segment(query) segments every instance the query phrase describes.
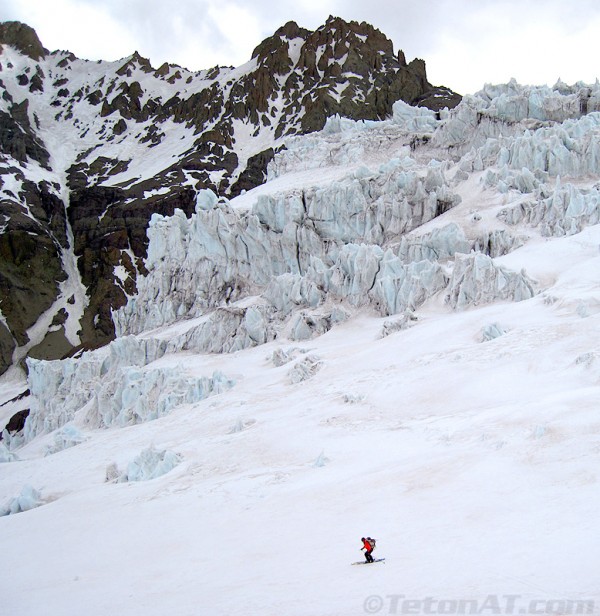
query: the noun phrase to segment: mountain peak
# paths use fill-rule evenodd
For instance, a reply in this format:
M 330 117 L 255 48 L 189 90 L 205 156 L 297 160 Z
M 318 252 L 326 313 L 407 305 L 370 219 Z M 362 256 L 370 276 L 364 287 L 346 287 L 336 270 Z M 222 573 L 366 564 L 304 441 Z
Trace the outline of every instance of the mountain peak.
M 342 18 L 330 15 L 323 26 L 318 30 L 325 30 L 336 34 L 338 39 L 354 38 L 361 37 L 365 44 L 387 54 L 393 54 L 393 43 L 379 30 L 370 24 L 366 22 L 347 21 Z
M 36 61 L 44 57 L 49 52 L 43 46 L 35 30 L 26 24 L 16 21 L 0 22 L 0 50 L 2 45 L 9 45 L 14 47 L 22 53 Z
M 138 51 L 134 51 L 134 52 L 131 56 L 127 57 L 125 62 L 117 72 L 118 75 L 130 75 L 132 70 L 137 66 L 138 67 L 145 72 L 149 73 L 153 73 L 155 71 L 151 65 L 150 60 L 140 55 Z
M 113 63 L 89 63 L 85 72 L 70 70 L 75 56 L 66 52 L 47 55 L 33 29 L 17 22 L 0 25 L 0 39 L 34 60 L 4 65 L 0 89 L 0 154 L 15 162 L 0 173 L 7 188 L 0 191 L 14 212 L 0 233 L 0 240 L 19 247 L 0 267 L 0 308 L 8 326 L 0 332 L 0 373 L 7 369 L 16 353 L 49 360 L 81 344 L 90 349 L 115 337 L 112 311 L 119 308 L 134 291 L 138 274 L 144 274 L 148 242 L 146 230 L 153 214 L 172 215 L 176 208 L 191 216 L 198 190 L 210 189 L 220 196 L 233 197 L 266 181 L 267 166 L 288 137 L 321 130 L 331 116 L 370 121 L 392 117 L 395 101 L 437 109 L 456 105 L 460 96 L 429 84 L 423 61 L 406 62 L 402 52 L 395 56 L 392 42 L 373 26 L 332 16 L 321 27 L 311 31 L 290 20 L 254 49 L 253 60 L 240 70 L 215 69 L 194 73 L 166 63 L 156 70 L 138 51 Z M 31 341 L 27 332 L 54 305 L 55 320 L 50 331 Z M 75 296 L 76 307 L 65 303 L 57 282 L 67 277 L 73 289 L 86 288 L 86 297 Z M 39 162 L 57 181 L 51 185 L 39 181 L 23 167 L 29 159 Z M 26 206 L 8 188 L 24 181 Z M 75 146 L 66 154 L 52 149 L 67 138 Z M 3 280 L 23 280 L 17 293 L 13 284 L 3 286 Z M 62 270 L 64 253 L 73 261 L 68 272 Z M 30 214 L 35 211 L 36 225 L 32 227 Z M 33 243 L 28 232 L 37 234 Z M 72 231 L 73 245 L 67 244 Z
M 272 35 L 259 44 L 253 52 L 252 59 L 257 58 L 263 62 L 275 55 L 287 54 L 288 42 L 301 38 L 309 48 L 315 50 L 321 46 L 335 48 L 340 55 L 352 48 L 364 48 L 390 56 L 394 54 L 392 42 L 380 31 L 366 22 L 347 21 L 342 18 L 330 15 L 324 24 L 314 31 L 303 28 L 293 21 L 289 21 Z M 360 55 L 365 55 L 361 50 Z
M 417 58 L 408 64 L 402 49 L 395 55 L 393 42 L 379 30 L 366 22 L 347 21 L 331 14 L 324 24 L 312 31 L 303 28 L 293 21 L 288 22 L 256 47 L 252 55 L 263 71 L 271 75 L 288 76 L 286 80 L 286 90 L 295 82 L 295 87 L 307 92 L 312 86 L 317 87 L 317 99 L 322 98 L 328 90 L 330 100 L 317 104 L 318 112 L 308 108 L 303 125 L 303 133 L 322 128 L 326 115 L 339 114 L 343 116 L 364 119 L 384 118 L 390 115 L 392 104 L 399 98 L 411 104 L 424 104 L 437 110 L 445 106 L 453 107 L 461 98 L 449 91 L 441 92 L 427 81 L 425 62 Z M 367 84 L 377 84 L 378 95 L 371 100 L 365 92 L 359 95 L 358 90 L 364 90 Z M 341 83 L 346 83 L 350 86 L 344 90 L 347 101 L 342 101 L 339 95 L 332 94 Z M 358 99 L 362 103 L 359 111 L 350 108 Z M 321 107 L 326 107 L 332 112 L 328 114 Z
M 261 42 L 254 50 L 251 57 L 252 59 L 257 58 L 259 62 L 264 62 L 273 56 L 279 54 L 287 56 L 288 42 L 297 39 L 301 39 L 306 40 L 311 33 L 311 31 L 301 27 L 294 21 L 289 21 L 283 26 L 277 29 L 273 35 L 268 37 Z

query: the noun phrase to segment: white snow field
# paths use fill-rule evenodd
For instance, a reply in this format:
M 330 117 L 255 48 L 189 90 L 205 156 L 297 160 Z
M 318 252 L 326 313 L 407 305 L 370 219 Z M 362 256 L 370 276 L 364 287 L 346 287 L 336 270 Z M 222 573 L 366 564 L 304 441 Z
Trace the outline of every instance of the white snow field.
M 393 119 L 379 123 L 330 122 L 321 134 L 293 139 L 273 163 L 269 182 L 229 203 L 201 192 L 195 217 L 154 218 L 150 231 L 149 274 L 131 303 L 114 316 L 120 337 L 106 348 L 59 362 L 31 361 L 28 385 L 9 374 L 0 382 L 1 403 L 30 387 L 30 415 L 22 436 L 5 435 L 0 456 L 0 546 L 2 561 L 0 613 L 15 616 L 177 615 L 346 616 L 365 614 L 599 614 L 600 481 L 600 113 L 581 113 L 580 98 L 598 102 L 598 87 L 525 88 L 512 83 L 485 89 L 440 118 L 398 105 Z M 362 558 L 360 537 L 377 537 L 376 555 L 386 562 L 352 567 Z M 0 406 L 4 419 L 23 407 L 21 401 Z

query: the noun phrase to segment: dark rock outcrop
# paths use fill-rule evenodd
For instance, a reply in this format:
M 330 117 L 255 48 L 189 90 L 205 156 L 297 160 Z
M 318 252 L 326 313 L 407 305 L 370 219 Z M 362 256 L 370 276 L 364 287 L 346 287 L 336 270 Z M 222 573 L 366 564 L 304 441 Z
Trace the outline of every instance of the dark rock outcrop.
M 66 278 L 62 266 L 59 249 L 55 241 L 45 233 L 40 233 L 38 229 L 23 219 L 19 228 L 4 232 L 0 237 L 0 308 L 13 337 L 20 346 L 30 342 L 26 330 L 36 323 L 40 315 L 51 307 L 58 295 L 58 283 Z
M 230 190 L 230 195 L 237 196 L 246 190 L 250 190 L 266 181 L 266 171 L 268 163 L 274 158 L 274 150 L 270 148 L 249 158 L 245 170 L 240 174 L 239 178 L 233 185 Z
M 13 104 L 10 108 L 10 114 L 0 110 L 0 155 L 9 156 L 22 163 L 32 160 L 39 162 L 44 167 L 48 168 L 49 154 L 32 128 L 29 119 L 27 98 L 21 104 Z
M 42 59 L 48 52 L 41 43 L 34 29 L 23 23 L 15 21 L 0 23 L 0 45 L 9 45 L 17 49 L 25 55 L 36 61 Z
M 0 321 L 0 374 L 4 373 L 12 364 L 13 353 L 16 347 L 16 343 L 9 329 Z
M 29 415 L 30 411 L 29 409 L 25 409 L 14 414 L 3 429 L 12 434 L 15 434 L 23 430 L 26 420 Z M 0 430 L 0 438 L 2 436 Z

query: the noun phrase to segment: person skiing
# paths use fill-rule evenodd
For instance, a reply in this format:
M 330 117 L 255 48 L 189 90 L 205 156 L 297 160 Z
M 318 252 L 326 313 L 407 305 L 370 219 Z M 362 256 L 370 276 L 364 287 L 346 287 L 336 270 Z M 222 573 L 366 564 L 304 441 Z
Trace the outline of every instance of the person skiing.
M 365 540 L 364 536 L 361 540 L 363 542 L 363 546 L 360 551 L 365 550 L 365 554 L 366 562 L 370 563 L 373 562 L 372 552 L 375 547 L 375 540 L 368 537 Z

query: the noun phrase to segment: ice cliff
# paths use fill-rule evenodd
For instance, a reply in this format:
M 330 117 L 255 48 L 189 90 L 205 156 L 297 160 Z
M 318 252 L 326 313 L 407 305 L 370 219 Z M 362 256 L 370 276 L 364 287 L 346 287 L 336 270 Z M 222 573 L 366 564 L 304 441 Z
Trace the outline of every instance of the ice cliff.
M 167 414 L 175 407 L 200 400 L 233 387 L 235 381 L 218 372 L 199 378 L 186 375 L 184 366 L 179 370 L 154 368 L 150 365 L 164 355 L 168 345 L 163 341 L 128 336 L 116 340 L 106 348 L 83 353 L 81 357 L 54 361 L 28 360 L 29 374 L 32 401 L 30 414 L 24 429 L 24 438 L 26 442 L 41 434 L 51 432 L 73 421 L 87 428 L 125 426 L 152 420 Z M 58 434 L 50 453 L 74 445 L 73 434 L 79 435 L 75 428 Z M 78 436 L 78 442 L 83 441 L 83 436 Z

